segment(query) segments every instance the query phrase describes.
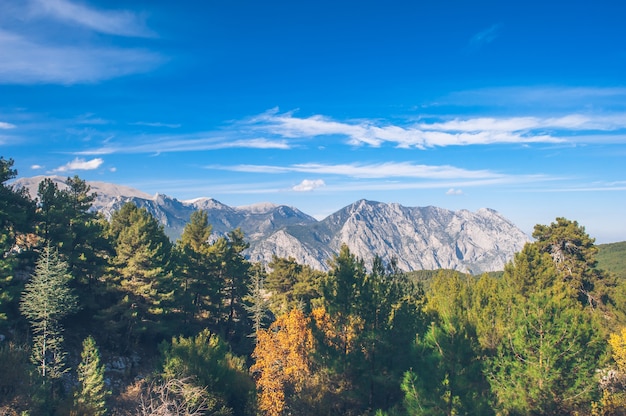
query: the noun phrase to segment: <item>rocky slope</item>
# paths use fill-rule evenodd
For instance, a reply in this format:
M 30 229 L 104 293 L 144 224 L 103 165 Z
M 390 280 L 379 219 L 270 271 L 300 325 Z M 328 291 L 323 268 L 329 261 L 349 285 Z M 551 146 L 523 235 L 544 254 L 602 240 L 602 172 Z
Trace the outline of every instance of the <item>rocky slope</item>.
M 145 208 L 162 223 L 168 236 L 174 240 L 180 235 L 192 212 L 196 210 L 206 210 L 215 235 L 222 235 L 236 228 L 241 228 L 250 244 L 247 255 L 252 261 L 270 262 L 273 255 L 291 258 L 320 270 L 327 270 L 329 261 L 343 243 L 347 244 L 352 252 L 369 264 L 376 253 L 385 260 L 396 258 L 400 268 L 407 271 L 444 268 L 476 273 L 487 271 L 502 270 L 505 264 L 529 239 L 520 229 L 495 211 L 489 209 L 452 211 L 435 207 L 405 207 L 401 205 L 360 200 L 319 221 L 292 207 L 265 203 L 242 207 L 230 207 L 210 198 L 182 201 L 160 194 L 152 196 L 131 188 L 100 182 L 88 182 L 98 196 L 92 208 L 108 217 L 126 202 L 131 202 Z M 13 185 L 28 188 L 32 196 L 36 195 L 37 185 L 44 177 L 18 179 Z M 53 179 L 63 186 L 63 178 L 56 177 Z

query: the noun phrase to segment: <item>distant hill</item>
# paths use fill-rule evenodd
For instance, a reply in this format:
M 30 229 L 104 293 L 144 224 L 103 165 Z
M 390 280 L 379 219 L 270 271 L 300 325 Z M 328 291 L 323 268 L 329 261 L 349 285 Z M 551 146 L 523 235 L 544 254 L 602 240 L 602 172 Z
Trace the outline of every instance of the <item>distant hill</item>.
M 251 247 L 245 253 L 251 261 L 270 262 L 273 256 L 292 257 L 298 262 L 320 270 L 328 270 L 328 262 L 344 243 L 369 266 L 374 256 L 378 254 L 385 262 L 395 258 L 398 266 L 402 271 L 448 269 L 475 274 L 501 269 L 530 240 L 519 228 L 494 210 L 484 208 L 474 212 L 466 210 L 453 211 L 432 206 L 420 207 L 406 207 L 399 204 L 360 200 L 332 214 L 320 221 L 292 207 L 267 203 L 233 208 L 211 198 L 198 198 L 184 202 L 159 193 L 153 196 L 131 188 L 100 182 L 88 182 L 97 197 L 92 207 L 108 218 L 125 203 L 130 202 L 147 209 L 164 227 L 166 233 L 173 241 L 179 237 L 192 212 L 199 210 L 205 210 L 216 237 L 240 227 Z M 38 184 L 44 177 L 16 179 L 14 186 L 27 188 L 32 195 L 36 196 Z M 64 186 L 63 178 L 53 177 L 60 187 Z
M 597 256 L 598 264 L 597 268 L 612 272 L 620 278 L 626 279 L 626 241 L 622 242 L 603 244 L 598 245 L 599 252 Z

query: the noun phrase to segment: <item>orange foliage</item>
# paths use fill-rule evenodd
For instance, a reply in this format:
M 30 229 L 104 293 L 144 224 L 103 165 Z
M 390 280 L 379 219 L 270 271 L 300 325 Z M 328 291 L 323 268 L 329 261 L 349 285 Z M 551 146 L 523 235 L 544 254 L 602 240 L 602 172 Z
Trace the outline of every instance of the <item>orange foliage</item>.
M 293 309 L 289 313 L 281 315 L 267 330 L 260 330 L 257 334 L 257 344 L 253 355 L 255 362 L 251 369 L 256 379 L 258 394 L 258 405 L 260 410 L 269 416 L 281 416 L 287 406 L 286 397 L 288 392 L 298 393 L 303 389 L 311 372 L 309 354 L 313 347 L 313 338 L 310 326 L 310 320 L 301 310 Z
M 331 316 L 324 308 L 320 307 L 313 310 L 311 314 L 316 327 L 322 333 L 326 344 L 336 350 L 341 352 L 346 355 L 355 350 L 358 336 L 363 330 L 363 323 L 361 319 L 355 316 L 351 315 L 344 319 L 337 316 Z

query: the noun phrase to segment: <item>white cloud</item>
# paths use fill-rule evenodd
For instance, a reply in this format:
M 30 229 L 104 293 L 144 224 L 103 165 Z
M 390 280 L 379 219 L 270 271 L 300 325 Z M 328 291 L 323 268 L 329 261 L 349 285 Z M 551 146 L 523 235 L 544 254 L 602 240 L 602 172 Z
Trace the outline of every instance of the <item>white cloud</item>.
M 4 122 L 0 122 L 0 129 L 12 129 L 16 127 L 16 126 L 10 123 Z
M 452 179 L 456 178 L 473 179 L 500 178 L 504 176 L 500 174 L 486 170 L 468 170 L 447 165 L 436 166 L 430 165 L 421 165 L 404 162 L 389 162 L 373 164 L 334 164 L 336 165 L 311 163 L 305 164 L 297 164 L 286 166 L 258 165 L 212 166 L 206 168 L 255 173 L 288 173 L 292 172 L 316 174 L 337 175 L 361 178 L 379 179 L 384 178 L 411 178 L 434 179 Z
M 346 137 L 349 144 L 357 146 L 362 145 L 379 146 L 387 142 L 405 148 L 422 148 L 450 146 L 513 143 L 559 143 L 565 140 L 542 132 L 533 133 L 528 130 L 547 126 L 550 122 L 530 117 L 523 117 L 503 119 L 487 118 L 479 118 L 463 120 L 459 119 L 445 122 L 431 123 L 421 122 L 417 124 L 404 126 L 392 125 L 382 125 L 376 120 L 360 120 L 348 122 L 335 121 L 320 115 L 303 118 L 294 117 L 291 113 L 279 114 L 275 112 L 269 112 L 248 121 L 251 128 L 265 131 L 271 134 L 289 138 L 308 138 L 333 135 Z M 572 124 L 574 119 L 552 119 L 551 124 L 556 126 L 567 123 Z
M 320 179 L 315 180 L 311 180 L 305 179 L 300 184 L 296 185 L 291 189 L 295 191 L 302 192 L 311 191 L 321 187 L 324 187 L 326 185 L 324 181 Z
M 94 46 L 84 47 L 49 45 L 35 42 L 16 34 L 0 30 L 0 49 L 3 53 L 3 57 L 0 61 L 0 83 L 11 84 L 56 83 L 64 84 L 91 83 L 135 73 L 145 72 L 152 69 L 162 62 L 163 58 L 156 54 L 142 49 L 127 49 Z
M 33 165 L 32 164 L 30 168 L 33 170 L 38 170 L 43 169 L 43 166 L 36 164 Z
M 460 189 L 450 188 L 446 193 L 446 195 L 462 195 L 463 193 L 464 192 Z
M 101 166 L 104 161 L 100 158 L 96 158 L 91 160 L 86 160 L 77 158 L 72 161 L 67 163 L 67 164 L 53 170 L 53 172 L 63 172 L 79 170 L 92 170 L 96 169 Z
M 138 14 L 123 10 L 121 11 L 113 11 L 97 10 L 84 5 L 64 0 L 33 0 L 33 13 L 80 25 L 94 31 L 106 34 L 135 37 L 151 37 L 155 34 L 147 28 L 144 21 Z
M 233 140 L 230 135 L 222 136 L 216 136 L 215 133 L 207 133 L 207 138 L 196 138 L 203 133 L 197 133 L 199 134 L 170 136 L 163 137 L 159 136 L 150 136 L 148 140 L 143 136 L 144 143 L 132 144 L 133 140 L 130 138 L 123 140 L 123 143 L 117 144 L 108 141 L 106 145 L 98 148 L 76 152 L 73 154 L 80 155 L 95 155 L 114 154 L 119 153 L 123 154 L 152 153 L 158 154 L 162 153 L 185 152 L 237 148 L 260 149 L 273 149 L 284 150 L 292 147 L 284 140 L 280 139 L 272 139 L 258 138 Z
M 588 114 L 574 113 L 553 117 L 470 117 L 447 120 L 422 121 L 401 125 L 384 123 L 379 120 L 363 120 L 337 121 L 321 115 L 299 118 L 290 112 L 281 114 L 275 109 L 247 121 L 242 125 L 255 131 L 260 130 L 272 135 L 289 139 L 308 139 L 324 136 L 336 136 L 343 137 L 349 145 L 378 147 L 385 143 L 389 143 L 401 148 L 414 148 L 423 149 L 435 147 L 500 144 L 557 143 L 567 143 L 572 135 L 567 132 L 593 131 L 605 136 L 610 143 L 618 140 L 605 132 L 626 130 L 626 113 L 602 114 Z

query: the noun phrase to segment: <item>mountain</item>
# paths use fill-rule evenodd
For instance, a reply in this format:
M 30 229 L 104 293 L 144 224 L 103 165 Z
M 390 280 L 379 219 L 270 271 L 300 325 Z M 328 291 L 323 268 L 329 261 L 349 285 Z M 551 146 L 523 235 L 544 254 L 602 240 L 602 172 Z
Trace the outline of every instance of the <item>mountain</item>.
M 494 210 L 484 208 L 474 212 L 465 210 L 453 211 L 435 207 L 406 207 L 399 204 L 360 200 L 319 221 L 293 207 L 264 203 L 247 206 L 231 207 L 211 198 L 200 198 L 182 201 L 160 194 L 152 196 L 131 188 L 100 182 L 88 182 L 92 189 L 98 195 L 91 209 L 101 212 L 108 218 L 125 203 L 130 202 L 145 208 L 163 225 L 167 235 L 173 240 L 179 237 L 192 212 L 199 210 L 206 211 L 215 236 L 221 236 L 236 228 L 241 228 L 250 244 L 246 254 L 251 261 L 270 262 L 273 256 L 292 257 L 299 262 L 320 270 L 328 270 L 328 260 L 338 252 L 342 243 L 346 243 L 353 254 L 363 259 L 369 265 L 375 254 L 386 260 L 396 258 L 400 268 L 405 271 L 446 268 L 475 274 L 499 270 L 530 240 L 521 230 Z M 38 184 L 44 177 L 16 179 L 14 186 L 27 188 L 32 196 L 36 196 Z M 64 186 L 62 177 L 52 177 L 60 186 Z

